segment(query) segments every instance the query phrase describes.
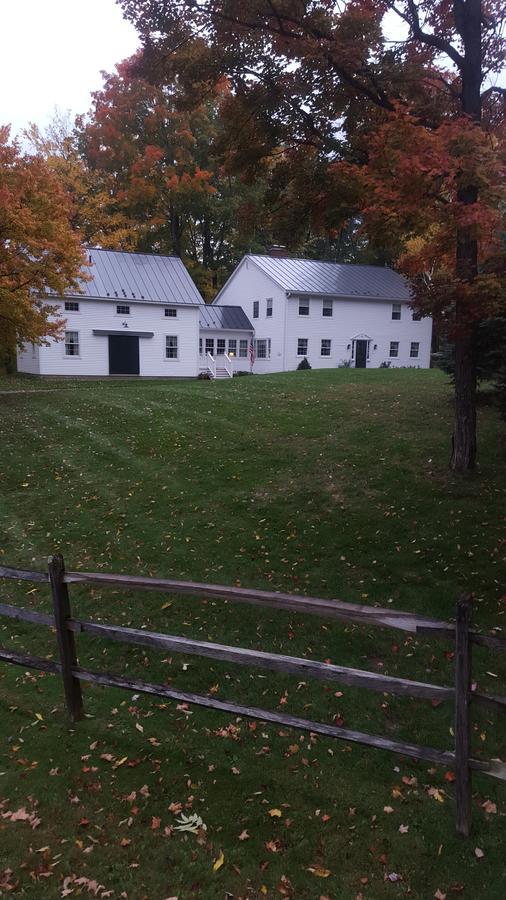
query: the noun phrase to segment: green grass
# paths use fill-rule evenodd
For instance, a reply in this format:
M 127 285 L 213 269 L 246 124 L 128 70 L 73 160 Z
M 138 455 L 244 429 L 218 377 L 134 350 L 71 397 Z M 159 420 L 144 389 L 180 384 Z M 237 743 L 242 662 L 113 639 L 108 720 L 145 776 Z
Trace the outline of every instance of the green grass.
M 456 479 L 448 474 L 451 396 L 444 376 L 435 371 L 335 370 L 238 379 L 224 383 L 3 379 L 1 392 L 0 559 L 6 565 L 44 569 L 48 553 L 62 551 L 68 568 L 172 577 L 304 593 L 452 618 L 456 595 L 463 589 L 475 591 L 477 626 L 490 629 L 503 623 L 506 488 L 504 428 L 492 406 L 480 407 L 480 472 L 474 478 Z M 441 769 L 375 750 L 352 746 L 222 714 L 84 684 L 86 720 L 69 728 L 58 678 L 0 663 L 0 870 L 11 869 L 0 894 L 38 898 L 60 898 L 65 883 L 75 896 L 92 896 L 82 878 L 103 884 L 96 894 L 140 900 L 279 897 L 379 900 L 407 895 L 424 900 L 442 893 L 502 900 L 506 874 L 504 846 L 505 785 L 480 775 L 473 780 L 474 836 L 466 842 L 453 834 L 453 787 Z M 83 587 L 70 590 L 75 615 L 355 666 L 414 679 L 451 684 L 453 665 L 444 642 L 215 601 Z M 348 727 L 448 749 L 452 746 L 451 706 L 397 698 L 197 659 L 79 637 L 80 664 L 328 722 L 339 716 Z M 0 644 L 55 658 L 55 636 L 47 629 L 0 619 Z M 473 710 L 473 754 L 485 757 L 504 755 L 505 727 L 494 713 Z M 504 694 L 505 661 L 478 648 L 474 666 L 480 689 Z M 3 581 L 3 601 L 50 611 L 47 589 Z M 171 830 L 179 818 L 172 803 L 201 816 L 208 828 L 200 837 Z M 4 815 L 21 808 L 37 813 L 38 828 Z M 497 804 L 497 814 L 483 811 L 486 799 Z M 442 804 L 427 792 L 439 787 Z M 331 871 L 326 879 L 308 869 Z M 221 851 L 225 863 L 212 871 Z

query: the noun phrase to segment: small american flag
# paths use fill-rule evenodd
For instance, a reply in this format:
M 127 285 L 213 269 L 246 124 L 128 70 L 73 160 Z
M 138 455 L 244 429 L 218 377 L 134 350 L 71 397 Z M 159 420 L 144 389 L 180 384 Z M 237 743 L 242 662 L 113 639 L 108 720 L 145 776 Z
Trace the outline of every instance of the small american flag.
M 253 366 L 255 359 L 255 350 L 254 343 L 253 339 L 251 339 L 249 347 L 249 351 L 250 365 Z

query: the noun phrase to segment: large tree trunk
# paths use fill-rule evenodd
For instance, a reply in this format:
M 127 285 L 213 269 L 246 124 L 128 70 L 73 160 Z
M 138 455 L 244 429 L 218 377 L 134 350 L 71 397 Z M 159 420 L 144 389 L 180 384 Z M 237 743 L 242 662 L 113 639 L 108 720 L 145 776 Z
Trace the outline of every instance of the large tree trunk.
M 455 392 L 455 420 L 453 438 L 453 451 L 450 466 L 454 471 L 465 473 L 473 470 L 476 463 L 476 371 L 471 328 L 461 304 L 457 302 L 455 312 L 456 343 Z M 478 123 L 481 119 L 481 29 L 482 19 L 481 0 L 467 0 L 466 4 L 458 3 L 454 7 L 458 18 L 457 24 L 464 46 L 464 58 L 461 71 L 462 83 L 462 112 Z M 460 228 L 457 234 L 456 273 L 459 278 L 469 281 L 475 279 L 478 269 L 478 244 L 474 233 L 468 228 Z M 478 189 L 473 185 L 467 185 L 458 191 L 458 202 L 465 204 L 477 203 Z

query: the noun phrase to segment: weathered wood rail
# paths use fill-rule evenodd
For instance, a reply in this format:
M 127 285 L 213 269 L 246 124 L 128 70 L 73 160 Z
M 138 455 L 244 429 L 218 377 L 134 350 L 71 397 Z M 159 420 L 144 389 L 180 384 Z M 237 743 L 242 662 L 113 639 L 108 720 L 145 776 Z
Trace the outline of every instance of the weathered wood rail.
M 471 826 L 471 775 L 472 769 L 506 781 L 506 761 L 473 759 L 470 748 L 470 706 L 476 704 L 505 709 L 506 697 L 471 691 L 472 645 L 476 644 L 500 652 L 506 652 L 506 641 L 494 635 L 483 635 L 471 629 L 472 595 L 465 594 L 457 601 L 455 626 L 430 618 L 391 609 L 346 603 L 342 601 L 192 582 L 101 573 L 66 572 L 62 556 L 58 555 L 48 559 L 48 573 L 30 571 L 0 566 L 0 578 L 48 584 L 53 599 L 53 615 L 0 603 L 0 616 L 54 628 L 57 636 L 59 662 L 0 647 L 0 660 L 25 667 L 61 674 L 69 717 L 74 723 L 84 715 L 81 682 L 85 681 L 168 698 L 241 716 L 270 722 L 441 764 L 453 768 L 456 776 L 456 829 L 467 837 Z M 91 622 L 72 617 L 68 584 L 100 585 L 220 599 L 336 619 L 351 623 L 390 628 L 425 636 L 455 641 L 455 677 L 453 686 L 431 684 L 307 659 L 236 647 L 144 630 Z M 83 669 L 78 664 L 75 635 L 84 633 L 118 642 L 147 646 L 289 674 L 315 678 L 384 693 L 435 700 L 450 700 L 455 704 L 455 745 L 453 750 L 445 750 L 392 740 L 383 737 L 210 697 L 146 682 Z

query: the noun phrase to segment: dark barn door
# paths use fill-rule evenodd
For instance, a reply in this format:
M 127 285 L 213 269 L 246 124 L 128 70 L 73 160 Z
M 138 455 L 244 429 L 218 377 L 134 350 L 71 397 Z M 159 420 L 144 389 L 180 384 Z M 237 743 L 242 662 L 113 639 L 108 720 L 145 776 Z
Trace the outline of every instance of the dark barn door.
M 355 368 L 366 368 L 367 350 L 367 340 L 357 340 L 355 348 Z
M 128 375 L 139 375 L 139 337 L 123 335 L 119 336 L 110 335 L 108 339 L 109 343 L 109 374 Z

